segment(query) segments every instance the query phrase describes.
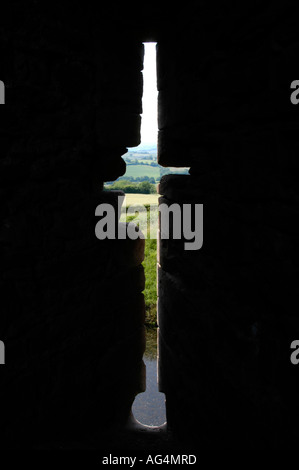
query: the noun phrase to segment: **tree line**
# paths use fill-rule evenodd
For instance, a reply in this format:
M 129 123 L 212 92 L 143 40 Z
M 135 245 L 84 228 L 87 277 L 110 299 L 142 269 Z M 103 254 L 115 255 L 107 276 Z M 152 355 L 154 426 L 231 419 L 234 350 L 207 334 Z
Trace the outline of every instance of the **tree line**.
M 151 183 L 148 181 L 143 181 L 138 183 L 129 181 L 127 180 L 117 180 L 117 181 L 110 185 L 105 187 L 105 189 L 114 190 L 120 190 L 126 193 L 154 194 L 157 193 L 156 185 Z

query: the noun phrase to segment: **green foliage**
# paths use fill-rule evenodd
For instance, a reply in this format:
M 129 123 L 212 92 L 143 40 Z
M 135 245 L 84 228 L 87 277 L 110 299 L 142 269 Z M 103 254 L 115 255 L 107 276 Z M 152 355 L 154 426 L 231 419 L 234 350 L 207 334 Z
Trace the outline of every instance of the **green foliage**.
M 119 180 L 108 186 L 107 185 L 105 189 L 114 190 L 121 190 L 127 193 L 154 194 L 158 191 L 156 191 L 156 186 L 148 181 L 143 181 L 139 183 L 137 183 L 131 182 L 127 180 Z
M 157 326 L 157 277 L 156 273 L 157 265 L 157 240 L 153 239 L 145 239 L 145 258 L 143 264 L 145 272 L 145 277 L 146 281 L 144 293 L 145 298 L 146 314 L 146 326 Z
M 145 274 L 145 287 L 144 292 L 146 313 L 146 317 L 145 322 L 146 326 L 151 328 L 157 326 L 157 256 L 157 240 L 155 239 L 145 238 L 145 255 L 143 263 Z M 127 215 L 127 222 L 134 222 L 136 215 Z M 150 214 L 150 205 L 146 205 L 147 212 L 146 216 L 149 221 Z M 158 209 L 157 207 L 156 217 L 156 221 L 158 224 Z
M 141 193 L 146 194 L 153 194 L 157 192 L 156 189 L 155 185 L 152 184 L 147 181 L 144 181 L 138 184 L 138 188 L 139 188 Z
M 147 181 L 153 184 L 157 183 L 154 177 L 144 176 L 138 177 L 126 176 L 122 176 L 117 179 L 117 181 L 121 181 L 124 180 L 132 182 L 138 182 Z

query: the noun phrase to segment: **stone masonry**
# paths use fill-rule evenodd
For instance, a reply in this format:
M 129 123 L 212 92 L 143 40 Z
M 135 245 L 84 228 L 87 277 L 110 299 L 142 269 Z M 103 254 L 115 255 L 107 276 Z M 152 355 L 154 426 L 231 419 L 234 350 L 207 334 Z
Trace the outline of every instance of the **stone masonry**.
M 298 282 L 298 108 L 290 103 L 290 83 L 299 78 L 298 61 L 299 46 L 296 3 L 290 0 L 229 2 L 192 1 L 181 5 L 153 1 L 150 9 L 115 3 L 94 8 L 88 5 L 51 5 L 46 2 L 12 0 L 2 11 L 0 21 L 0 79 L 5 85 L 5 105 L 0 107 L 0 238 L 1 292 L 0 339 L 5 345 L 5 364 L 0 369 L 1 447 L 63 446 L 67 442 L 97 442 L 100 447 L 107 431 L 112 433 L 126 424 L 135 395 L 144 389 L 142 357 L 144 349 L 143 240 L 98 240 L 95 236 L 95 209 L 102 201 L 117 204 L 118 193 L 103 193 L 103 183 L 125 174 L 125 149 L 140 144 L 143 50 L 142 41 L 156 41 L 159 100 L 158 162 L 163 166 L 190 166 L 189 176 L 165 176 L 160 183 L 161 203 L 204 204 L 204 243 L 199 251 L 184 251 L 183 240 L 161 240 L 158 258 L 159 386 L 166 396 L 168 431 L 173 443 L 195 449 L 235 449 L 295 448 L 297 444 L 298 398 L 298 370 L 290 361 L 290 343 L 299 337 L 297 290 Z

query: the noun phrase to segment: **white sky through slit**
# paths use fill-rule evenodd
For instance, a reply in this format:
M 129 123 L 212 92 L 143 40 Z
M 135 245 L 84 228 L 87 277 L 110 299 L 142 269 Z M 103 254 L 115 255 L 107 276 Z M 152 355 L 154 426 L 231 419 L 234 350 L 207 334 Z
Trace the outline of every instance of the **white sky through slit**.
M 156 43 L 144 43 L 145 50 L 143 76 L 143 96 L 142 100 L 143 110 L 141 128 L 141 140 L 142 144 L 156 144 L 157 140 L 157 134 L 158 130 L 157 125 L 157 96 L 158 94 L 157 89 L 156 66 Z

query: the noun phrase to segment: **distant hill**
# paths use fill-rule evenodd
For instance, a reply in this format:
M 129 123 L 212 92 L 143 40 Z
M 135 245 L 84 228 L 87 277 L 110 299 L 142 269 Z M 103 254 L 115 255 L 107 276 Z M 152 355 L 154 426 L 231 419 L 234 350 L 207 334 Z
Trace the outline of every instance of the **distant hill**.
M 157 147 L 155 143 L 146 143 L 144 144 L 140 144 L 138 147 L 128 148 L 128 152 L 122 156 L 122 157 L 126 164 L 126 173 L 117 179 L 117 181 L 126 180 L 136 184 L 143 181 L 147 181 L 152 184 L 157 184 L 163 175 L 172 174 L 188 174 L 189 167 L 180 167 L 182 168 L 170 167 L 166 168 L 161 166 L 157 163 Z M 106 182 L 107 185 L 114 183 L 112 182 Z
M 157 152 L 157 144 L 155 143 L 141 143 L 139 146 L 131 148 L 128 148 L 128 152 L 133 153 L 140 153 L 144 152 L 153 153 Z

